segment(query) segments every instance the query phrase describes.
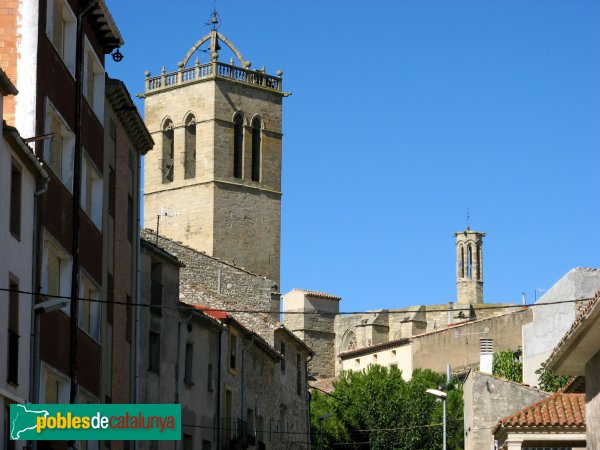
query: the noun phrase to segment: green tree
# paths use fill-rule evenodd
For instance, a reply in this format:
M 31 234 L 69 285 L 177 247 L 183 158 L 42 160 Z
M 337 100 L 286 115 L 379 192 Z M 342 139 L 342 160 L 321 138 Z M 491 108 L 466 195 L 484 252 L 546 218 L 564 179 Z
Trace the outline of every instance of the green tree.
M 567 385 L 571 378 L 572 377 L 566 376 L 561 376 L 554 373 L 553 371 L 546 369 L 545 364 L 542 365 L 535 373 L 539 375 L 538 379 L 539 387 L 543 390 L 547 392 L 556 392 L 562 388 Z
M 523 365 L 518 356 L 515 352 L 509 350 L 496 353 L 493 354 L 493 360 L 492 371 L 493 375 L 504 378 L 511 381 L 522 383 L 523 371 Z
M 311 421 L 313 432 L 313 444 L 315 449 L 319 449 L 319 427 L 323 426 L 323 449 L 340 448 L 357 448 L 385 450 L 390 449 L 417 450 L 436 450 L 441 448 L 442 438 L 442 404 L 424 391 L 430 388 L 441 388 L 447 391 L 448 449 L 463 449 L 463 428 L 462 423 L 463 407 L 462 392 L 454 380 L 445 388 L 445 376 L 428 370 L 416 370 L 408 383 L 402 379 L 400 371 L 394 366 L 389 369 L 373 364 L 367 370 L 360 372 L 343 372 L 334 386 L 334 391 L 329 395 L 313 392 L 311 396 Z M 317 418 L 327 414 L 333 414 L 330 418 L 321 421 Z

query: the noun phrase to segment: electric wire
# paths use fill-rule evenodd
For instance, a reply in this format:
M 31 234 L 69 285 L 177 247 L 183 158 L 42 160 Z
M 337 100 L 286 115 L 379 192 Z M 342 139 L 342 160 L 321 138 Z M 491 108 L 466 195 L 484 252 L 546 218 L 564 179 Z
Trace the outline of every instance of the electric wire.
M 273 310 L 261 309 L 233 309 L 229 308 L 213 307 L 197 304 L 171 305 L 161 305 L 146 303 L 121 301 L 113 299 L 98 299 L 82 297 L 77 297 L 76 300 L 98 303 L 104 303 L 113 305 L 134 306 L 145 307 L 155 309 L 168 309 L 188 311 L 196 306 L 202 306 L 200 312 L 211 313 L 216 313 L 221 312 L 225 313 L 250 314 L 256 313 L 261 314 L 273 314 Z M 594 300 L 591 298 L 577 298 L 546 303 L 486 305 L 482 307 L 472 308 L 471 306 L 462 308 L 437 308 L 431 312 L 449 312 L 472 311 L 482 312 L 490 310 L 505 309 L 525 310 L 530 308 L 563 304 L 583 302 Z M 333 316 L 340 315 L 393 314 L 407 314 L 425 312 L 420 309 L 398 309 L 396 310 L 345 311 L 339 312 L 305 311 L 279 311 L 284 315 L 329 315 Z M 0 288 L 0 291 L 9 292 L 13 292 L 26 295 L 39 296 L 47 298 L 71 300 L 71 296 L 45 294 L 8 288 Z

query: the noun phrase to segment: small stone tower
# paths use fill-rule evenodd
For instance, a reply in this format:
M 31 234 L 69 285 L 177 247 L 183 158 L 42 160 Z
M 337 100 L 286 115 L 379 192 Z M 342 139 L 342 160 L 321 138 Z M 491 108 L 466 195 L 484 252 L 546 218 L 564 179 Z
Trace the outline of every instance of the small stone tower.
M 145 92 L 139 96 L 145 99 L 145 122 L 156 143 L 155 149 L 145 158 L 144 227 L 158 230 L 161 235 L 270 279 L 279 284 L 280 270 L 281 172 L 282 140 L 282 97 L 289 95 L 282 91 L 282 71 L 276 76 L 266 74 L 266 69 L 250 70 L 251 64 L 227 38 L 217 31 L 218 20 L 215 13 L 212 20 L 213 29 L 194 44 L 173 72 L 167 72 L 164 66 L 160 75 L 152 76 L 146 71 Z M 219 60 L 219 51 L 228 49 L 233 56 L 227 64 Z M 210 60 L 201 61 L 208 53 Z
M 283 296 L 282 305 L 283 321 L 288 328 L 310 347 L 315 351 L 315 355 L 309 364 L 309 372 L 318 378 L 330 378 L 335 376 L 335 340 L 336 336 L 334 328 L 335 317 L 339 314 L 339 304 L 341 297 L 325 293 L 299 289 L 294 289 Z
M 464 231 L 454 233 L 456 241 L 457 281 L 457 303 L 462 304 L 476 304 L 483 303 L 483 239 L 485 233 L 473 231 L 468 228 Z

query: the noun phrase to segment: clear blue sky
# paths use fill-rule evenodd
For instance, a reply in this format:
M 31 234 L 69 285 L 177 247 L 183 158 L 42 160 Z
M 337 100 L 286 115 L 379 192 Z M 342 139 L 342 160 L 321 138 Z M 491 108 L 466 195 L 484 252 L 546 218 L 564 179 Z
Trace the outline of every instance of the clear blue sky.
M 472 228 L 488 233 L 484 244 L 486 302 L 518 302 L 523 291 L 531 301 L 536 288 L 548 288 L 573 266 L 600 267 L 600 2 L 594 0 L 382 1 L 335 0 L 267 1 L 217 0 L 222 25 L 220 29 L 258 69 L 265 64 L 269 73 L 284 69 L 284 89 L 294 93 L 284 101 L 282 245 L 282 293 L 296 287 L 326 291 L 343 296 L 341 309 L 345 311 L 447 302 L 455 299 L 455 253 L 452 233 L 466 227 L 466 209 L 470 208 Z M 109 76 L 124 79 L 132 94 L 142 92 L 145 69 L 157 74 L 163 65 L 172 71 L 196 40 L 206 33 L 213 1 L 107 1 L 126 42 L 121 63 L 107 62 Z

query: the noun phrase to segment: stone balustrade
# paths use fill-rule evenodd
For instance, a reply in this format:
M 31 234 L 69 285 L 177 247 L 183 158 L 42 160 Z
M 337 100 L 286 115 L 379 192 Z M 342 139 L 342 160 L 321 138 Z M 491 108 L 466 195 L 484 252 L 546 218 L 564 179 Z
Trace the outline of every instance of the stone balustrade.
M 174 86 L 194 82 L 201 80 L 221 78 L 222 79 L 228 79 L 243 83 L 281 92 L 282 90 L 282 80 L 281 76 L 268 75 L 264 70 L 258 71 L 237 67 L 233 65 L 219 62 L 212 62 L 203 64 L 197 63 L 194 66 L 187 68 L 180 66 L 177 71 L 167 73 L 164 66 L 160 75 L 151 77 L 149 72 L 146 72 L 145 87 L 145 93 L 156 92 Z

